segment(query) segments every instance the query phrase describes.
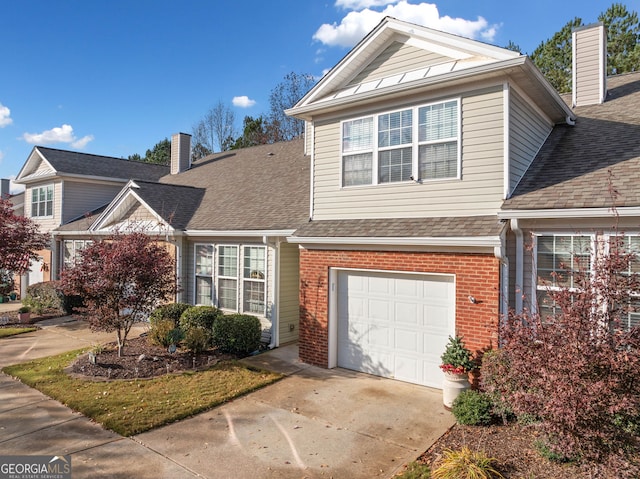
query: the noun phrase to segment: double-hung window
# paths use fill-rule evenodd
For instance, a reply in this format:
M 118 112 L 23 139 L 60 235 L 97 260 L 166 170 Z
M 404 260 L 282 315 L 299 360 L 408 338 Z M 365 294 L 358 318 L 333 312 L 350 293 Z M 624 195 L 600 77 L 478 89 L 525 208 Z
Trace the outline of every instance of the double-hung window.
M 213 245 L 207 244 L 195 244 L 195 303 L 198 305 L 210 305 L 214 304 L 213 289 Z
M 537 301 L 540 314 L 544 317 L 554 314 L 556 308 L 549 292 L 560 290 L 561 288 L 576 289 L 578 285 L 579 275 L 591 274 L 592 262 L 592 236 L 580 235 L 549 235 L 537 237 Z
M 228 309 L 237 311 L 238 307 L 238 295 L 237 291 L 238 277 L 238 246 L 230 245 L 222 245 L 218 247 L 218 304 L 220 308 Z
M 63 240 L 63 268 L 68 268 L 74 266 L 76 262 L 80 259 L 82 250 L 92 243 L 92 240 Z
M 430 104 L 344 121 L 342 125 L 342 186 L 346 187 L 353 186 L 405 182 L 413 179 L 422 180 L 451 179 L 460 177 L 460 122 L 459 99 Z
M 31 194 L 31 217 L 49 217 L 53 216 L 53 185 L 47 185 L 45 186 L 32 188 Z
M 243 276 L 243 312 L 263 315 L 266 313 L 265 308 L 265 289 L 266 267 L 265 247 L 257 246 L 244 246 Z
M 625 269 L 622 274 L 626 276 L 635 276 L 640 275 L 640 236 L 625 235 L 621 237 L 611 237 L 609 241 L 609 247 L 617 247 L 621 249 L 621 253 L 631 255 Z M 624 312 L 621 318 L 621 326 L 627 330 L 640 325 L 640 291 L 629 291 L 628 298 L 628 303 L 624 308 Z M 635 285 L 635 278 L 631 278 L 630 285 Z

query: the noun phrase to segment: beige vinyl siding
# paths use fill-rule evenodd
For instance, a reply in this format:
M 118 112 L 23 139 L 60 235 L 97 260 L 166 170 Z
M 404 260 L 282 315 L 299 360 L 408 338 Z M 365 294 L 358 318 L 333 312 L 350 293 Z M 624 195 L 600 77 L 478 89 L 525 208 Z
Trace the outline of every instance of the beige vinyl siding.
M 105 184 L 95 183 L 77 182 L 65 180 L 63 184 L 64 186 L 64 210 L 62 213 L 62 222 L 65 223 L 73 219 L 80 217 L 93 210 L 101 207 L 109 203 L 119 193 L 124 184 Z
M 30 217 L 38 224 L 41 232 L 48 233 L 62 224 L 61 217 L 62 185 L 60 180 L 50 180 L 29 185 L 25 190 L 24 210 L 25 216 Z M 32 189 L 46 186 L 54 184 L 53 197 L 53 217 L 31 217 L 32 197 Z
M 38 164 L 37 168 L 32 172 L 28 174 L 41 173 L 53 173 L 53 171 L 51 167 L 46 163 L 44 161 L 40 161 Z
M 452 60 L 451 58 L 398 42 L 393 42 L 375 59 L 348 84 L 355 85 L 369 81 L 386 77 L 401 73 L 421 67 L 437 64 Z
M 462 147 L 461 179 L 452 179 L 419 183 L 409 182 L 371 186 L 341 187 L 341 152 L 340 119 L 316 123 L 314 174 L 314 207 L 313 216 L 314 220 L 333 219 L 408 217 L 430 216 L 435 217 L 493 214 L 500 208 L 503 192 L 503 164 L 504 146 L 503 97 L 501 84 L 496 86 L 463 95 L 461 99 Z M 418 105 L 438 100 L 424 98 L 414 100 L 411 105 Z
M 575 53 L 576 83 L 575 87 L 576 101 L 576 105 L 582 105 L 595 104 L 600 102 L 600 94 L 601 84 L 605 76 L 601 74 L 603 59 L 602 61 L 603 48 L 600 44 L 601 27 L 581 29 L 575 32 Z
M 298 340 L 299 316 L 299 249 L 297 245 L 286 243 L 281 243 L 280 248 L 280 269 L 279 300 L 278 302 L 280 327 L 279 332 L 279 344 L 284 344 Z M 293 330 L 290 329 L 292 324 Z
M 509 194 L 513 191 L 520 180 L 529 167 L 539 150 L 552 130 L 553 125 L 525 102 L 525 100 L 512 89 L 509 95 L 510 99 L 509 118 L 509 132 L 510 138 L 509 159 L 510 163 Z

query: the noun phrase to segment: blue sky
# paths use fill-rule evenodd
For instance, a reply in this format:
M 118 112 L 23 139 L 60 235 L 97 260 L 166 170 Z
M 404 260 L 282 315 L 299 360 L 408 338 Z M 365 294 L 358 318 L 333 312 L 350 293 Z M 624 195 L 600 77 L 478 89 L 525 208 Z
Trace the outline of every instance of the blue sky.
M 234 108 L 238 129 L 245 115 L 257 116 L 268 111 L 269 91 L 290 72 L 307 73 L 319 77 L 339 61 L 357 41 L 387 15 L 502 46 L 513 40 L 528 54 L 576 15 L 589 24 L 612 3 L 594 0 L 536 0 L 525 2 L 498 0 L 444 0 L 431 3 L 414 0 L 226 0 L 4 0 L 0 15 L 0 178 L 15 178 L 35 144 L 118 157 L 144 152 L 159 141 L 179 131 L 190 133 L 194 124 L 219 100 Z M 629 9 L 639 11 L 638 0 L 626 3 Z

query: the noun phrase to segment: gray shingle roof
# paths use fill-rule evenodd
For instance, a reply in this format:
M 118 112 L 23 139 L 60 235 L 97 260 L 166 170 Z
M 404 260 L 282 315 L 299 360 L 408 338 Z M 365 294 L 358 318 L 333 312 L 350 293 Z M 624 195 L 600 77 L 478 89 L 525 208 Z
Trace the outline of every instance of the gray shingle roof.
M 176 175 L 168 175 L 160 179 L 161 183 L 204 189 L 204 194 L 198 208 L 186 224 L 186 230 L 260 230 L 293 229 L 309 219 L 310 159 L 304 155 L 304 143 L 302 139 L 254 147 L 213 154 L 195 162 L 191 169 Z M 172 207 L 167 197 L 164 205 Z
M 133 179 L 156 181 L 169 172 L 169 167 L 165 166 L 104 156 L 83 153 L 37 146 L 38 150 L 59 174 L 81 175 L 114 178 L 126 180 Z
M 472 217 L 409 218 L 331 220 L 309 221 L 294 232 L 296 237 L 377 237 L 386 238 L 397 237 L 401 238 L 418 237 L 470 237 L 493 236 L 499 235 L 502 229 L 502 225 L 496 216 L 476 216 Z
M 610 77 L 608 81 L 608 96 L 604 104 L 576 107 L 577 120 L 575 126 L 560 125 L 555 128 L 510 199 L 504 202 L 502 210 L 552 209 L 609 207 L 614 204 L 608 190 L 610 170 L 612 174 L 612 186 L 620 193 L 615 203 L 618 207 L 640 205 L 640 189 L 637 184 L 640 177 L 640 72 Z
M 137 188 L 133 190 L 136 194 L 169 224 L 174 228 L 180 230 L 185 229 L 187 225 L 200 205 L 205 193 L 205 189 L 186 186 L 165 184 L 141 181 L 136 181 Z

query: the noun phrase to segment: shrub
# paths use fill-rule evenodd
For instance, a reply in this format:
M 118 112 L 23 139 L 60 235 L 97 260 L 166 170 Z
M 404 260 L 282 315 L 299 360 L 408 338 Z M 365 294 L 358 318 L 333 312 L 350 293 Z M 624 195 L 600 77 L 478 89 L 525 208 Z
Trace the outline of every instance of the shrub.
M 56 282 L 42 282 L 28 286 L 26 296 L 22 301 L 25 306 L 31 307 L 34 312 L 39 315 L 45 312 L 61 314 L 65 312 L 63 301 L 63 296 L 57 287 Z
M 441 363 L 440 367 L 443 371 L 458 374 L 462 374 L 470 371 L 475 368 L 472 358 L 471 351 L 465 347 L 461 337 L 449 337 L 449 341 L 444 352 L 441 356 Z
M 434 479 L 458 479 L 463 478 L 486 479 L 501 478 L 503 477 L 494 467 L 497 461 L 495 458 L 488 457 L 484 451 L 471 451 L 466 445 L 460 450 L 446 450 L 437 468 L 433 470 L 431 477 Z
M 491 423 L 492 419 L 492 403 L 490 398 L 484 394 L 474 390 L 467 390 L 462 392 L 454 401 L 452 405 L 452 412 L 458 423 L 464 425 L 487 425 Z
M 218 309 L 212 306 L 190 306 L 181 314 L 179 322 L 181 328 L 186 334 L 191 328 L 200 327 L 210 332 L 215 322 L 222 314 Z
M 505 424 L 514 417 L 513 410 L 508 400 L 510 396 L 515 390 L 515 385 L 505 379 L 508 375 L 509 364 L 507 356 L 503 349 L 486 351 L 482 357 L 480 372 L 480 381 L 482 390 L 490 399 L 492 403 L 492 411 L 494 415 L 500 417 Z
M 207 329 L 197 326 L 191 326 L 184 334 L 184 346 L 195 354 L 199 354 L 208 348 L 211 341 L 211 335 Z
M 224 315 L 217 319 L 213 326 L 213 344 L 223 351 L 238 354 L 248 354 L 256 350 L 260 347 L 261 332 L 261 324 L 259 319 L 255 316 L 239 314 L 232 314 L 230 315 Z
M 149 337 L 152 343 L 168 348 L 172 344 L 178 344 L 184 335 L 180 328 L 176 328 L 172 319 L 160 319 L 155 321 L 151 324 Z
M 159 320 L 169 320 L 173 321 L 175 327 L 179 327 L 180 323 L 180 318 L 184 311 L 192 306 L 186 303 L 168 303 L 160 306 L 151 313 L 149 320 L 152 325 Z

